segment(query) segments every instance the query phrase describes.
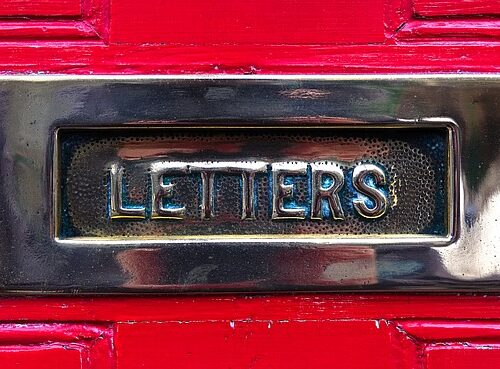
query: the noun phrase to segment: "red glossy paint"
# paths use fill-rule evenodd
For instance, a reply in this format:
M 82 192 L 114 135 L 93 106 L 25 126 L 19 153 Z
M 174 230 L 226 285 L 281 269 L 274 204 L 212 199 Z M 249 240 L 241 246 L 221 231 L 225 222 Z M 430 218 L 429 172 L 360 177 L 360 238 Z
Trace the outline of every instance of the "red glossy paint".
M 196 73 L 267 74 L 500 72 L 500 20 L 497 0 L 330 0 L 256 0 L 172 1 L 150 0 L 2 0 L 0 4 L 0 73 L 59 73 L 82 74 L 109 73 L 117 74 Z M 112 297 L 54 297 L 50 298 L 2 297 L 0 301 L 0 368 L 108 368 L 125 369 L 148 368 L 315 368 L 322 367 L 345 368 L 427 369 L 500 367 L 500 297 L 491 295 L 375 294 L 339 294 Z
M 474 345 L 462 343 L 457 344 L 435 345 L 428 347 L 425 351 L 424 361 L 427 369 L 459 369 L 482 368 L 500 368 L 500 345 L 496 344 L 484 344 Z
M 37 39 L 38 41 L 47 40 L 55 41 L 59 39 L 64 40 L 77 39 L 75 40 L 90 39 L 100 40 L 93 27 L 86 23 L 80 21 L 70 20 L 66 20 L 55 22 L 40 21 L 34 20 L 29 22 L 23 21 L 0 21 L 0 40 L 8 41 L 9 40 L 16 40 L 16 41 Z
M 0 3 L 0 16 L 35 16 L 39 17 L 44 16 L 75 16 L 81 14 L 81 0 L 2 0 Z
M 121 296 L 99 297 L 86 296 L 80 297 L 37 297 L 5 297 L 0 300 L 0 321 L 31 321 L 42 322 L 92 321 L 103 322 L 151 321 L 173 321 L 252 320 L 284 320 L 327 319 L 344 320 L 349 319 L 362 320 L 366 319 L 407 320 L 413 321 L 413 317 L 425 320 L 494 320 L 500 318 L 500 296 L 495 296 L 448 294 L 441 295 L 423 294 L 416 295 L 404 294 L 330 294 L 322 294 L 276 295 L 250 295 L 234 296 L 230 295 L 212 296 L 157 296 L 125 297 Z
M 76 350 L 82 359 L 82 368 L 110 368 L 125 369 L 148 368 L 280 368 L 284 366 L 300 369 L 329 365 L 338 368 L 433 369 L 460 368 L 477 363 L 493 368 L 499 363 L 500 327 L 500 296 L 462 295 L 354 294 L 305 294 L 301 295 L 249 296 L 186 296 L 154 297 L 4 298 L 0 303 L 0 320 L 16 322 L 0 324 L 0 360 L 25 360 L 20 368 L 31 368 L 41 355 L 46 355 L 48 364 L 59 358 L 71 361 L 76 354 L 67 351 Z M 23 350 L 31 350 L 29 355 L 21 356 Z
M 0 69 L 8 73 L 38 73 L 95 74 L 99 73 L 120 74 L 215 74 L 268 74 L 391 73 L 500 72 L 500 51 L 497 45 L 461 45 L 445 44 L 421 46 L 413 45 L 397 45 L 385 46 L 375 45 L 342 47 L 302 46 L 264 46 L 260 45 L 238 46 L 225 45 L 215 46 L 205 46 L 187 45 L 159 48 L 155 45 L 128 46 L 124 45 L 109 47 L 98 44 L 88 45 L 84 48 L 72 47 L 70 43 L 47 43 L 39 47 L 30 47 L 17 43 L 9 48 L 0 46 Z
M 37 0 L 33 1 L 19 0 L 0 1 L 0 50 L 3 46 L 8 49 L 15 45 L 24 45 L 30 48 L 43 47 L 46 41 L 60 43 L 58 47 L 64 47 L 61 41 L 69 42 L 80 41 L 84 45 L 86 41 L 92 40 L 102 43 L 108 40 L 109 8 L 109 1 L 97 0 Z M 51 45 L 49 49 L 55 46 Z
M 416 14 L 420 16 L 430 17 L 449 16 L 480 15 L 496 15 L 500 14 L 500 2 L 497 0 L 414 0 L 413 4 Z
M 81 368 L 80 361 L 80 353 L 74 349 L 69 349 L 59 345 L 52 344 L 39 347 L 26 347 L 8 346 L 0 348 L 0 366 L 4 369 L 51 369 L 59 367 L 64 362 L 64 369 L 77 369 Z
M 467 15 L 459 17 L 423 19 L 416 14 L 412 0 L 383 0 L 354 2 L 342 0 L 324 1 L 273 0 L 252 2 L 238 0 L 210 2 L 195 0 L 180 2 L 109 0 L 83 0 L 80 15 L 73 17 L 59 16 L 19 19 L 14 12 L 0 23 L 0 73 L 143 74 L 171 73 L 292 74 L 331 73 L 494 72 L 500 70 L 499 18 L 477 18 Z M 51 0 L 37 0 L 49 4 Z
M 464 39 L 473 40 L 496 39 L 500 37 L 500 29 L 498 19 L 461 20 L 437 19 L 438 20 L 418 21 L 413 21 L 408 23 L 399 32 L 398 37 L 403 40 L 407 40 L 411 39 L 416 40 L 443 38 L 450 39 L 456 41 L 463 41 Z
M 173 44 L 305 44 L 368 43 L 382 42 L 384 38 L 383 9 L 383 0 L 360 0 L 356 1 L 342 0 L 332 1 L 327 6 L 323 0 L 298 1 L 294 0 L 256 0 L 252 1 L 230 0 L 191 0 L 166 2 L 162 0 L 151 0 L 143 2 L 132 0 L 121 0 L 113 4 L 110 28 L 110 43 L 158 43 L 163 42 Z
M 379 323 L 368 320 L 358 321 L 298 320 L 258 321 L 254 320 L 234 321 L 227 320 L 210 322 L 168 322 L 124 323 L 118 324 L 115 338 L 118 342 L 116 348 L 118 368 L 134 369 L 143 366 L 150 368 L 168 367 L 177 369 L 186 368 L 214 369 L 229 368 L 281 369 L 285 367 L 291 369 L 319 368 L 328 365 L 335 367 L 347 366 L 352 369 L 384 369 L 395 368 L 395 363 L 399 358 L 393 354 L 393 342 L 399 335 L 397 331 L 391 329 L 385 322 Z M 363 350 L 362 356 L 357 352 L 362 346 Z M 157 338 L 151 342 L 151 337 Z
M 112 345 L 112 330 L 108 327 L 103 325 L 68 323 L 56 323 L 46 324 L 24 322 L 22 323 L 0 324 L 0 368 L 5 369 L 36 369 L 52 369 L 57 368 L 74 369 L 78 368 L 85 369 L 112 368 L 115 364 L 114 349 Z

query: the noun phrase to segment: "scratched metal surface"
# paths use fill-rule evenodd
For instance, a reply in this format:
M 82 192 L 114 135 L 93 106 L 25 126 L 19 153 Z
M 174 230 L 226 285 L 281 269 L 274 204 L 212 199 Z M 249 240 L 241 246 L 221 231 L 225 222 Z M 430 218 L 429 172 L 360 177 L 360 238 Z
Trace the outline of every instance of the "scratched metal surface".
M 500 267 L 497 257 L 500 241 L 499 223 L 500 213 L 500 166 L 499 131 L 500 79 L 494 75 L 428 75 L 424 76 L 367 76 L 207 77 L 3 77 L 0 81 L 0 202 L 0 249 L 0 284 L 3 292 L 38 293 L 83 293 L 172 292 L 371 289 L 378 290 L 432 290 L 498 289 Z M 79 239 L 70 231 L 71 242 L 60 237 L 56 230 L 57 208 L 55 156 L 56 132 L 74 132 L 83 128 L 183 128 L 252 126 L 254 134 L 264 134 L 272 126 L 288 135 L 287 127 L 299 127 L 314 136 L 318 127 L 334 130 L 379 127 L 381 138 L 388 139 L 383 130 L 394 126 L 391 135 L 408 128 L 416 130 L 414 141 L 428 134 L 436 119 L 456 123 L 456 140 L 452 154 L 457 160 L 453 170 L 454 196 L 446 209 L 452 216 L 452 236 L 444 246 L 426 239 L 409 243 L 404 240 L 388 242 L 382 237 L 363 238 L 359 241 L 326 242 L 319 239 L 211 239 L 201 237 L 195 240 L 123 239 L 118 242 L 102 242 Z M 80 226 L 92 228 L 94 208 L 101 206 L 90 196 L 87 204 L 82 198 L 75 219 L 81 220 L 85 207 L 90 218 Z

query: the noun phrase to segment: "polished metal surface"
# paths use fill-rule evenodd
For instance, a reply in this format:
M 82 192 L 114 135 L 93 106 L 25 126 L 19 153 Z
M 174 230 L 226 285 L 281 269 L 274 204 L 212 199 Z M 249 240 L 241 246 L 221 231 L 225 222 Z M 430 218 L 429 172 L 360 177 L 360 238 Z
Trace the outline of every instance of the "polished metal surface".
M 310 290 L 480 290 L 500 290 L 500 149 L 500 75 L 423 75 L 419 76 L 295 76 L 231 77 L 225 76 L 119 77 L 13 76 L 0 78 L 0 202 L 1 236 L 0 283 L 2 292 L 91 293 Z

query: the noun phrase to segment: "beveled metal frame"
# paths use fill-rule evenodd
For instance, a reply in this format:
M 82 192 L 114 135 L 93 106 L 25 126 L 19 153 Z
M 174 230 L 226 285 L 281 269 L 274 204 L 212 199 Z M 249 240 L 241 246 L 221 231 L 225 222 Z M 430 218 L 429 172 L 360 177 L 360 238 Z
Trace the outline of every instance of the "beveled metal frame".
M 500 262 L 494 258 L 500 253 L 500 208 L 500 128 L 500 74 L 464 74 L 430 75 L 261 76 L 0 76 L 0 217 L 3 226 L 0 230 L 0 293 L 141 293 L 237 291 L 402 290 L 479 290 L 500 291 Z M 59 129 L 167 129 L 174 126 L 189 129 L 252 127 L 264 130 L 268 127 L 334 128 L 429 127 L 448 126 L 450 134 L 449 174 L 450 234 L 446 239 L 404 238 L 346 238 L 330 240 L 323 238 L 257 238 L 197 237 L 193 239 L 99 240 L 77 239 L 57 240 L 57 190 L 57 164 L 56 135 Z
M 436 247 L 449 245 L 458 237 L 460 220 L 460 214 L 458 210 L 460 187 L 458 161 L 460 149 L 458 135 L 458 125 L 451 118 L 423 118 L 416 120 L 398 120 L 391 122 L 381 122 L 369 125 L 356 122 L 354 126 L 347 124 L 336 124 L 310 125 L 304 126 L 311 130 L 326 129 L 357 129 L 364 130 L 369 129 L 446 128 L 448 132 L 448 158 L 447 194 L 448 216 L 446 222 L 447 235 L 439 236 L 390 234 L 376 235 L 347 235 L 339 236 L 299 234 L 289 235 L 226 235 L 160 236 L 153 236 L 147 235 L 138 238 L 102 237 L 96 238 L 84 237 L 60 238 L 60 218 L 61 210 L 59 175 L 58 170 L 60 163 L 59 155 L 60 151 L 58 133 L 67 128 L 57 127 L 54 133 L 54 151 L 51 169 L 53 201 L 53 237 L 57 243 L 78 246 L 114 244 L 119 245 L 132 245 L 136 247 L 148 247 L 152 244 L 161 244 L 166 245 L 176 243 L 186 244 L 193 243 L 203 243 L 208 240 L 219 243 L 252 243 L 256 242 L 280 244 L 302 243 L 328 245 L 363 245 L 368 242 L 374 246 L 385 245 L 411 246 L 424 244 Z M 244 123 L 233 124 L 229 123 L 218 125 L 199 125 L 187 123 L 182 124 L 182 129 L 208 130 L 239 129 L 245 129 L 254 128 L 262 130 L 280 128 L 288 130 L 305 128 L 298 121 L 296 125 L 251 125 Z M 179 124 L 174 122 L 167 122 L 160 128 L 156 126 L 126 127 L 126 131 L 162 130 L 173 128 L 179 128 Z M 80 127 L 70 127 L 70 130 L 100 131 L 99 130 L 113 131 L 125 129 L 116 126 L 102 127 Z

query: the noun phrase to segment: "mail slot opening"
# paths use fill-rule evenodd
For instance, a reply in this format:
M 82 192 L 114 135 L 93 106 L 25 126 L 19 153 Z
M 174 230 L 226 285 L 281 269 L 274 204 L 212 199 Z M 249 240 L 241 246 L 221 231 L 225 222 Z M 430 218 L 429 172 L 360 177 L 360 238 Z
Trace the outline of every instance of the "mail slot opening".
M 335 240 L 354 239 L 379 239 L 431 237 L 447 239 L 452 231 L 451 217 L 453 205 L 450 128 L 444 125 L 433 127 L 400 128 L 372 127 L 348 128 L 335 127 L 279 129 L 275 128 L 161 128 L 116 130 L 112 129 L 60 129 L 57 135 L 57 151 L 58 163 L 55 169 L 56 197 L 56 237 L 61 240 L 82 239 L 116 240 L 125 239 L 143 239 L 163 240 L 219 237 L 230 238 L 314 238 Z

